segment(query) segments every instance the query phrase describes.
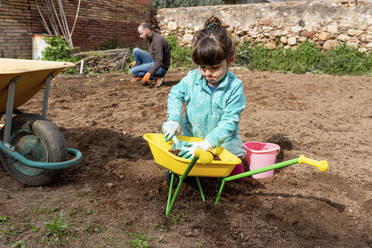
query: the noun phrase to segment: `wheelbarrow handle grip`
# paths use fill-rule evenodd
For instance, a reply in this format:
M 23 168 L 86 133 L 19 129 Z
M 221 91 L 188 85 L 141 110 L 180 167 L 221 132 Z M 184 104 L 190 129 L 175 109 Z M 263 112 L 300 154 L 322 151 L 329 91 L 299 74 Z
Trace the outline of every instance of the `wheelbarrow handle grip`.
M 199 148 L 195 150 L 195 156 L 199 158 L 198 159 L 201 163 L 205 164 L 210 163 L 213 161 L 213 157 L 212 153 L 208 151 L 204 151 L 203 149 Z
M 299 164 L 304 163 L 318 168 L 319 171 L 322 172 L 326 171 L 328 168 L 328 162 L 325 160 L 319 161 L 308 158 L 303 155 L 300 155 L 298 159 L 298 162 Z

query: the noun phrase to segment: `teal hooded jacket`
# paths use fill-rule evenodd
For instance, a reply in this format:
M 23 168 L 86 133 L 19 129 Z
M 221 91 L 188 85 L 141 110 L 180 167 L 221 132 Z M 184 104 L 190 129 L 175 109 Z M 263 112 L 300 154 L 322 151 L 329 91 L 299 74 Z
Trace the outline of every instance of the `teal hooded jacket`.
M 227 71 L 226 75 L 217 88 L 213 91 L 208 87 L 205 79 L 201 74 L 198 68 L 189 72 L 177 85 L 173 86 L 169 94 L 167 119 L 182 123 L 182 135 L 186 136 L 199 137 L 208 140 L 213 147 L 221 146 L 228 150 L 237 156 L 243 157 L 246 153 L 242 146 L 242 142 L 238 134 L 239 130 L 239 123 L 241 114 L 245 107 L 246 101 L 242 81 L 229 71 Z M 186 112 L 183 119 L 183 105 L 186 104 Z

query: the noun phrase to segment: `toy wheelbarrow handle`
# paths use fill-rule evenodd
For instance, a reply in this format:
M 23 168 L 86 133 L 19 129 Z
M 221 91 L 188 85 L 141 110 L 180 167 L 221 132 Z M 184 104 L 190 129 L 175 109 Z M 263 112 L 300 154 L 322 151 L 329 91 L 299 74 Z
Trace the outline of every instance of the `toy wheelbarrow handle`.
M 303 155 L 300 155 L 298 159 L 298 162 L 299 164 L 304 163 L 315 167 L 318 168 L 319 171 L 322 172 L 326 171 L 328 168 L 328 162 L 325 160 L 319 161 L 308 158 Z
M 206 164 L 211 163 L 213 160 L 213 155 L 212 153 L 208 151 L 204 151 L 203 149 L 199 148 L 195 150 L 195 156 L 199 158 L 198 159 L 201 163 Z

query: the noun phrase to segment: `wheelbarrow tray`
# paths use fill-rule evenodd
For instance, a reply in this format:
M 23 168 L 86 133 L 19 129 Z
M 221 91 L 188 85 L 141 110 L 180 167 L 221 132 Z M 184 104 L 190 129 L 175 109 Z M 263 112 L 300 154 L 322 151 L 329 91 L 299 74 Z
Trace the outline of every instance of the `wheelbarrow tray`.
M 178 175 L 182 175 L 185 171 L 190 163 L 190 159 L 185 159 L 174 154 L 170 152 L 173 142 L 166 142 L 163 134 L 153 133 L 146 133 L 143 137 L 148 143 L 156 163 Z M 197 162 L 191 170 L 188 176 L 207 177 L 228 177 L 236 165 L 241 163 L 241 160 L 233 154 L 227 150 L 223 148 L 219 156 L 221 160 L 214 160 L 210 163 L 205 164 Z M 177 136 L 178 139 L 187 142 L 197 142 L 202 140 L 201 138 L 182 136 Z
M 55 77 L 65 68 L 74 66 L 74 63 L 64 62 L 41 61 L 35 60 L 9 59 L 0 58 L 0 113 L 4 113 L 6 110 L 6 106 L 8 94 L 8 84 L 13 78 L 18 77 L 15 89 L 14 102 L 14 108 L 16 108 L 27 102 L 32 97 L 42 88 L 45 86 L 45 81 L 52 71 L 54 72 L 52 76 Z

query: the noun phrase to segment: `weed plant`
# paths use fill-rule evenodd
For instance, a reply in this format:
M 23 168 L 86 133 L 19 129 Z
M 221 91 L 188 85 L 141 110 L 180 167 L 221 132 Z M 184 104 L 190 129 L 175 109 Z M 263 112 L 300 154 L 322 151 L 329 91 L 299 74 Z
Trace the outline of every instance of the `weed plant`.
M 64 215 L 62 212 L 58 214 L 58 216 L 52 223 L 46 222 L 45 225 L 47 232 L 46 231 L 47 236 L 49 236 L 53 237 L 52 241 L 60 241 L 60 238 L 64 236 L 69 233 L 69 230 L 67 224 L 63 221 L 63 217 Z

